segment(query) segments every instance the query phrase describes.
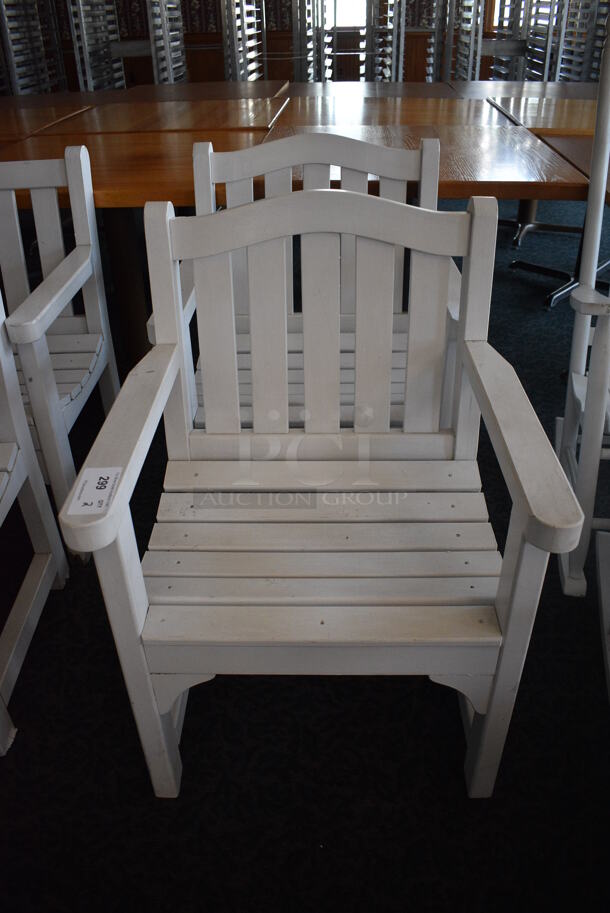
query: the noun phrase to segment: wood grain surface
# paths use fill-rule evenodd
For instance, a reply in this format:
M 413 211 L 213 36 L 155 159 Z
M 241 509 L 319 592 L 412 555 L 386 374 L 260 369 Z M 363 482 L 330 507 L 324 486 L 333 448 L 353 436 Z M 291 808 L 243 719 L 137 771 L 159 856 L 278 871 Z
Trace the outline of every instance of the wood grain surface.
M 349 95 L 345 97 L 335 96 L 301 97 L 292 98 L 277 119 L 275 126 L 287 127 L 294 126 L 313 126 L 358 125 L 367 126 L 440 124 L 451 125 L 469 124 L 496 125 L 508 124 L 509 120 L 499 111 L 484 100 L 446 98 L 377 98 Z
M 177 206 L 194 205 L 194 189 L 192 151 L 194 142 L 210 141 L 217 151 L 237 150 L 260 143 L 266 135 L 264 131 L 235 130 L 122 134 L 40 134 L 20 142 L 0 147 L 0 159 L 5 161 L 56 158 L 63 157 L 65 146 L 83 144 L 87 146 L 91 159 L 95 204 L 101 208 L 142 207 L 149 200 L 170 200 Z
M 513 97 L 495 96 L 491 102 L 514 121 L 524 126 L 539 136 L 594 136 L 597 101 L 592 99 L 557 98 Z
M 9 98 L 0 100 L 0 141 L 5 142 L 21 139 L 35 133 L 52 124 L 62 122 L 87 108 L 79 101 L 52 101 L 53 96 L 47 96 L 46 104 L 20 104 L 20 99 Z
M 287 103 L 286 99 L 227 99 L 223 100 L 143 101 L 99 105 L 76 116 L 71 125 L 72 130 L 84 133 L 124 133 L 178 131 L 260 129 L 265 130 L 270 127 L 281 110 Z M 45 133 L 63 133 L 60 125 L 52 125 Z
M 383 145 L 407 148 L 418 148 L 422 137 L 439 137 L 441 147 L 439 196 L 443 198 L 467 198 L 472 195 L 490 194 L 505 199 L 586 199 L 588 181 L 578 170 L 547 145 L 524 128 L 517 126 L 504 127 L 472 125 L 458 126 L 447 125 L 423 126 L 350 127 L 274 127 L 267 136 L 265 142 L 284 136 L 308 132 L 332 132 Z

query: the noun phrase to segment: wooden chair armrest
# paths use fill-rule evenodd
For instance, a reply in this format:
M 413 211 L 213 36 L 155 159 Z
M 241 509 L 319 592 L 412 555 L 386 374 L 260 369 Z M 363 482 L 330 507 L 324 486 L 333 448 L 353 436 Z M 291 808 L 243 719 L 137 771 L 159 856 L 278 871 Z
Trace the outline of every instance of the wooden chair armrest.
M 115 539 L 122 520 L 129 507 L 129 502 L 155 432 L 179 370 L 179 355 L 177 347 L 171 344 L 162 344 L 154 347 L 128 375 L 59 515 L 60 524 L 66 543 L 72 550 L 86 552 L 95 551 L 108 545 Z M 110 502 L 102 513 L 84 515 L 75 512 L 75 502 L 87 472 L 102 470 L 109 467 L 120 469 L 120 475 Z
M 92 274 L 92 248 L 87 244 L 75 248 L 36 288 L 6 320 L 7 331 L 12 342 L 18 344 L 30 343 L 40 339 L 74 296 Z
M 578 543 L 584 519 L 582 511 L 551 445 L 512 366 L 486 342 L 477 341 L 464 343 L 464 364 L 513 502 L 525 510 L 528 517 L 525 530 L 526 541 L 545 551 L 563 553 L 571 551 Z

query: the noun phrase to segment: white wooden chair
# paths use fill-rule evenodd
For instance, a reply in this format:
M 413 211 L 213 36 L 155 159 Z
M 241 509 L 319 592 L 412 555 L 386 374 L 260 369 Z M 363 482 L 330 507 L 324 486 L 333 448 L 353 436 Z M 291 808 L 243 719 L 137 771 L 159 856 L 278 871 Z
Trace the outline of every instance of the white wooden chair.
M 104 409 L 108 411 L 118 391 L 119 384 L 108 320 L 100 256 L 88 151 L 81 147 L 66 147 L 64 160 L 0 163 L 0 267 L 9 315 L 6 325 L 12 343 L 16 346 L 18 375 L 36 448 L 40 453 L 43 472 L 50 482 L 57 508 L 62 505 L 74 481 L 75 472 L 68 434 L 95 386 L 99 382 Z M 29 190 L 43 280 L 31 293 L 15 191 Z M 68 189 L 75 241 L 75 248 L 66 256 L 58 200 L 58 187 Z M 85 314 L 76 315 L 71 302 L 81 289 Z
M 33 446 L 21 397 L 13 355 L 6 332 L 4 307 L 0 296 L 0 527 L 17 498 L 35 552 L 0 636 L 0 755 L 4 755 L 12 743 L 16 730 L 6 709 L 42 610 L 52 587 L 62 587 L 68 575 L 68 566 L 55 520 Z M 9 573 L 9 566 L 3 566 L 3 573 Z
M 587 591 L 584 569 L 592 531 L 596 529 L 610 529 L 610 520 L 594 516 L 600 461 L 610 457 L 610 297 L 597 291 L 596 284 L 603 219 L 607 191 L 610 156 L 610 60 L 607 41 L 603 48 L 588 196 L 578 285 L 571 293 L 570 302 L 575 312 L 564 417 L 556 421 L 556 448 L 568 476 L 571 480 L 585 516 L 580 542 L 572 553 L 559 555 L 559 566 L 562 588 L 568 595 L 581 596 Z M 592 328 L 592 317 L 596 322 Z
M 214 152 L 212 143 L 196 143 L 193 148 L 196 212 L 200 215 L 216 212 L 216 186 L 224 185 L 227 209 L 249 204 L 254 198 L 254 178 L 264 175 L 264 196 L 270 198 L 291 193 L 294 182 L 302 182 L 303 189 L 328 189 L 332 182 L 342 189 L 368 193 L 370 177 L 378 178 L 379 196 L 405 203 L 407 199 L 407 186 L 415 186 L 420 207 L 436 210 L 437 204 L 440 147 L 438 139 L 423 139 L 419 149 L 410 150 L 385 147 L 339 135 L 314 133 L 287 137 L 234 152 Z M 354 235 L 342 234 L 341 239 L 341 388 L 344 411 L 349 411 L 354 401 L 354 326 L 356 265 Z M 289 375 L 289 403 L 294 416 L 302 413 L 304 393 L 303 381 L 302 314 L 294 311 L 294 278 L 291 239 L 286 239 Z M 252 388 L 249 322 L 247 251 L 232 252 L 232 266 L 238 340 L 239 383 L 245 399 Z M 395 256 L 393 378 L 392 410 L 395 423 L 399 425 L 403 404 L 406 354 L 407 315 L 403 313 L 403 284 L 404 250 L 399 248 Z M 196 310 L 192 264 L 185 262 L 181 268 L 182 291 L 187 324 Z M 456 264 L 452 262 L 446 303 L 455 322 L 459 305 L 460 275 Z M 195 418 L 196 426 L 204 426 L 201 370 L 197 364 L 196 388 L 200 409 Z M 443 423 L 450 421 L 451 386 L 447 383 L 444 396 Z M 155 343 L 154 314 L 147 323 L 150 343 Z M 451 344 L 447 375 L 452 376 L 454 348 Z M 455 336 L 455 323 L 449 322 L 450 335 Z
M 471 796 L 487 796 L 492 792 L 550 552 L 568 550 L 578 541 L 583 517 L 555 454 L 512 368 L 486 343 L 498 207 L 492 198 L 473 199 L 466 213 L 435 212 L 351 192 L 321 190 L 299 192 L 207 216 L 175 218 L 171 203 L 147 203 L 145 221 L 157 345 L 129 375 L 59 517 L 67 544 L 75 550 L 92 551 L 156 795 L 177 796 L 182 770 L 178 747 L 188 688 L 219 674 L 423 674 L 462 693 L 467 737 L 466 775 Z M 296 428 L 289 408 L 285 237 L 301 236 L 305 426 Z M 355 397 L 350 426 L 341 428 L 340 357 L 340 235 L 356 234 Z M 163 414 L 169 460 L 155 526 L 141 563 L 128 504 L 157 425 Z M 390 429 L 395 245 L 411 249 L 408 352 L 402 427 Z M 514 503 L 503 559 L 489 522 L 476 460 L 481 412 Z M 247 247 L 253 392 L 251 407 L 241 405 L 230 252 Z M 446 289 L 451 256 L 463 257 L 453 428 L 440 430 L 442 382 L 446 350 Z M 183 318 L 179 264 L 193 260 L 206 428 L 193 427 L 197 406 L 189 336 Z

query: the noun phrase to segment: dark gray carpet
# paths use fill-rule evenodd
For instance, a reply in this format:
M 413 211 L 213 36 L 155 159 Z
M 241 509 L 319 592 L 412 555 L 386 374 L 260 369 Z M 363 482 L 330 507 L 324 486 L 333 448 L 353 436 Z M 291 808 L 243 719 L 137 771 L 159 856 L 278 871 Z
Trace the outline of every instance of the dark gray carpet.
M 494 797 L 487 801 L 468 801 L 462 777 L 464 742 L 455 693 L 422 679 L 323 679 L 221 678 L 191 691 L 182 742 L 184 772 L 181 798 L 171 802 L 153 798 L 93 566 L 73 562 L 69 586 L 49 599 L 11 703 L 11 712 L 19 730 L 14 746 L 0 764 L 2 899 L 6 911 L 264 911 L 502 911 L 550 909 L 576 890 L 581 910 L 594 910 L 608 904 L 610 713 L 604 681 L 594 568 L 588 561 L 589 594 L 582 601 L 563 597 L 560 590 L 555 562 L 552 558 Z M 554 280 L 508 272 L 510 232 L 500 229 L 490 340 L 514 365 L 549 435 L 556 415 L 562 414 L 572 318 L 566 301 L 550 314 L 540 307 Z M 142 549 L 152 523 L 163 468 L 164 446 L 159 434 L 132 503 Z M 0 535 L 0 554 L 9 556 L 2 578 L 7 602 L 24 568 L 23 527 L 14 513 Z M 509 510 L 507 494 L 483 434 L 481 463 L 498 538 L 503 542 Z M 574 237 L 536 235 L 525 242 L 522 255 L 548 263 L 572 264 L 578 246 Z M 82 460 L 101 418 L 99 401 L 93 397 L 72 436 L 76 453 Z M 540 217 L 582 221 L 582 204 L 548 204 Z M 605 232 L 604 255 L 609 254 L 610 232 Z M 505 204 L 503 214 L 515 213 L 516 205 Z

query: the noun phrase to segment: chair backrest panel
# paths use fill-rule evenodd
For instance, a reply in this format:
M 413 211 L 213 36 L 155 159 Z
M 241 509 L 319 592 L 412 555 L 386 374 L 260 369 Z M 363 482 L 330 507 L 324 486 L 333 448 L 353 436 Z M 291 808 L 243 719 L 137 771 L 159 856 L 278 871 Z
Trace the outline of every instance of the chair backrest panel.
M 301 427 L 307 435 L 375 437 L 377 452 L 381 452 L 380 439 L 401 423 L 405 433 L 433 436 L 440 434 L 440 405 L 447 344 L 446 301 L 452 255 L 463 257 L 468 281 L 462 297 L 461 327 L 471 326 L 466 315 L 472 310 L 479 334 L 489 301 L 495 219 L 494 200 L 475 201 L 470 213 L 435 212 L 349 192 L 317 190 L 290 194 L 208 216 L 172 218 L 170 206 L 164 256 L 155 256 L 155 246 L 162 234 L 151 229 L 156 203 L 146 211 L 150 263 L 169 263 L 174 271 L 178 261 L 194 261 L 203 409 L 197 423 L 205 424 L 205 435 L 218 435 L 229 448 L 231 435 L 289 436 Z M 347 319 L 340 314 L 341 242 L 345 231 L 355 237 L 356 265 L 356 312 Z M 300 236 L 303 289 L 303 315 L 287 316 L 286 239 Z M 395 246 L 412 251 L 409 314 L 393 314 Z M 232 254 L 235 249 L 247 251 L 247 274 L 251 307 L 249 315 L 235 315 Z M 159 313 L 157 342 L 176 342 L 166 337 L 163 328 L 169 325 L 165 309 L 173 306 L 179 316 L 181 303 L 156 292 L 157 276 L 151 269 L 154 314 Z M 446 439 L 427 448 L 427 452 L 446 453 Z M 197 434 L 187 419 L 186 435 Z M 482 252 L 491 258 L 491 265 L 477 256 Z M 180 345 L 189 346 L 187 333 Z
M 203 214 L 215 211 L 216 182 L 224 184 L 227 207 L 239 206 L 252 200 L 252 178 L 263 175 L 265 198 L 292 192 L 293 169 L 301 170 L 303 190 L 327 189 L 338 179 L 340 189 L 368 193 L 369 174 L 379 178 L 379 196 L 401 202 L 407 202 L 407 182 L 419 181 L 420 206 L 436 209 L 438 181 L 439 145 L 436 139 L 423 140 L 420 149 L 401 149 L 385 147 L 334 134 L 311 133 L 288 137 L 235 152 L 214 153 L 210 143 L 194 144 L 194 164 L 197 214 Z M 341 241 L 341 314 L 355 313 L 355 243 L 353 235 L 343 234 Z M 246 267 L 244 256 L 236 253 L 233 258 L 236 314 L 248 313 L 247 289 L 244 284 Z M 397 249 L 395 261 L 395 276 L 394 311 L 398 313 L 403 310 L 403 253 Z M 288 312 L 293 313 L 293 276 L 290 244 L 286 242 L 287 279 L 289 283 Z

